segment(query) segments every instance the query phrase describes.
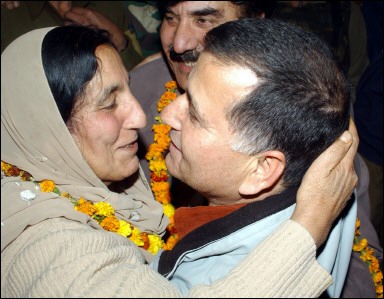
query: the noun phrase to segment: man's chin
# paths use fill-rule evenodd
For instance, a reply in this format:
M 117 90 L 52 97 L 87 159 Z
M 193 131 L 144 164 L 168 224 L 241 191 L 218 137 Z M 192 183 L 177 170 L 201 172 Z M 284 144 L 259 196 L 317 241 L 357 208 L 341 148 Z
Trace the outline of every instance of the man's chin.
M 165 158 L 166 166 L 167 166 L 167 170 L 169 175 L 178 179 L 181 180 L 180 172 L 179 172 L 177 167 L 176 167 L 174 159 L 172 158 L 170 153 L 168 153 Z

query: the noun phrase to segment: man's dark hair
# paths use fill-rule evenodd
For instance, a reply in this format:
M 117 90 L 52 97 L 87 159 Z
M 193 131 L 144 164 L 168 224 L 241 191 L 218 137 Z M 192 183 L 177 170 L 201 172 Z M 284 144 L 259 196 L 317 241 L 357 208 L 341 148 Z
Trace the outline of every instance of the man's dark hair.
M 239 6 L 240 10 L 240 14 L 241 18 L 249 18 L 256 17 L 260 16 L 263 12 L 267 17 L 271 15 L 274 5 L 275 1 L 269 0 L 258 0 L 256 1 L 229 1 Z M 172 7 L 179 3 L 185 1 L 157 1 L 158 8 L 161 16 L 164 17 L 165 13 L 167 12 L 169 7 Z
M 287 162 L 283 177 L 284 187 L 296 186 L 300 184 L 304 174 L 316 157 L 328 147 L 348 127 L 350 110 L 349 89 L 344 75 L 332 52 L 324 42 L 314 35 L 294 25 L 271 19 L 252 18 L 228 22 L 209 31 L 206 36 L 204 53 L 209 53 L 225 64 L 234 65 L 252 70 L 258 78 L 258 83 L 251 92 L 227 110 L 227 116 L 235 137 L 232 146 L 234 150 L 250 155 L 269 150 L 278 150 L 285 154 Z

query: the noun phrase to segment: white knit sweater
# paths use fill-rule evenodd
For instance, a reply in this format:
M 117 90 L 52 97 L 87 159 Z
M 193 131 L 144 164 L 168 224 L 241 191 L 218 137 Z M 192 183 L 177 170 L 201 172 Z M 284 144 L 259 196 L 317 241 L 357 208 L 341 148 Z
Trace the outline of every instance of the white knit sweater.
M 181 293 L 164 278 L 147 266 L 144 258 L 139 249 L 128 240 L 114 233 L 93 229 L 85 225 L 61 218 L 46 220 L 27 229 L 1 253 L 1 297 L 154 297 L 158 298 L 181 297 Z M 255 250 L 225 278 L 208 286 L 198 286 L 191 290 L 189 297 L 317 297 L 332 283 L 331 277 L 315 260 L 315 245 L 307 231 L 294 221 L 287 221 L 272 235 Z

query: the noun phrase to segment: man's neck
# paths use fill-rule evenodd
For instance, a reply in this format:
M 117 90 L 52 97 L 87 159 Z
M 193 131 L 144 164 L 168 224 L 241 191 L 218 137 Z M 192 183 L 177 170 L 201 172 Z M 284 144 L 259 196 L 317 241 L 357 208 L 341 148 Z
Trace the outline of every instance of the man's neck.
M 270 189 L 264 189 L 263 191 L 256 194 L 250 196 L 240 195 L 240 196 L 236 198 L 220 197 L 215 197 L 208 195 L 204 196 L 207 198 L 208 204 L 210 206 L 220 206 L 227 205 L 244 204 L 248 204 L 257 201 L 261 201 L 268 198 L 269 197 L 280 193 L 284 191 L 287 188 L 285 188 L 279 184 Z

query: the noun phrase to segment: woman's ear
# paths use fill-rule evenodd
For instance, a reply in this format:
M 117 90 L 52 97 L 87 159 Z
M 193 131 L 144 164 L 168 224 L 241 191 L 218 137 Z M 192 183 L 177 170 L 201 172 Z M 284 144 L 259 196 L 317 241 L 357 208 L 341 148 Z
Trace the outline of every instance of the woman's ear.
M 274 150 L 270 151 L 264 152 L 259 155 L 255 156 L 255 158 L 250 165 L 250 169 L 239 188 L 239 192 L 240 194 L 249 196 L 258 194 L 268 190 L 273 186 L 277 185 L 281 178 L 285 168 L 286 162 L 285 155 L 279 151 Z

